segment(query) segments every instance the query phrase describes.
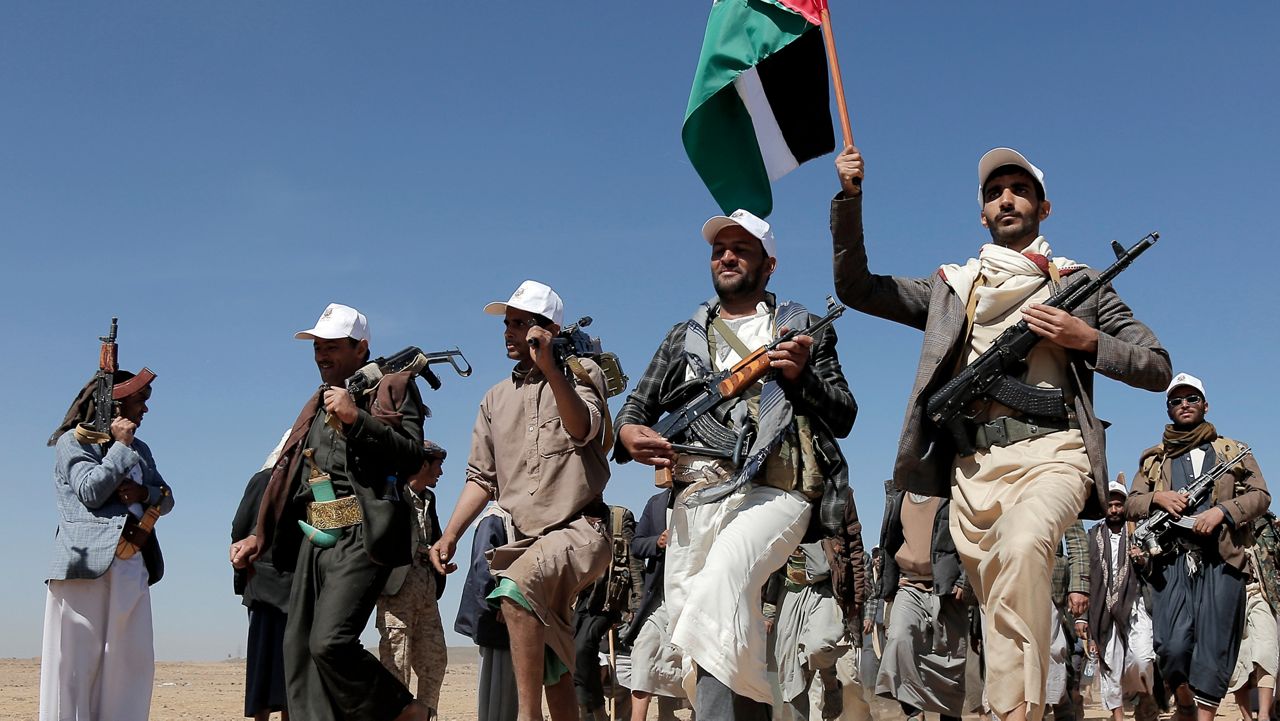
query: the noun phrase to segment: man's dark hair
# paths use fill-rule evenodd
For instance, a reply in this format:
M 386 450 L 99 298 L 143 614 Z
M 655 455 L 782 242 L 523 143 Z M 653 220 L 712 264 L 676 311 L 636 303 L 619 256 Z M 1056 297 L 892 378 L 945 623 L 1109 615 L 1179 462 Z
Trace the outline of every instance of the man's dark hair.
M 370 360 L 371 354 L 367 346 L 362 363 L 366 363 Z M 348 337 L 347 339 L 350 345 L 354 348 L 360 341 L 354 338 Z
M 986 184 L 991 178 L 1011 174 L 1020 174 L 1025 175 L 1031 179 L 1035 187 L 1036 191 L 1037 203 L 1042 203 L 1045 199 L 1045 191 L 1041 183 L 1025 168 L 1019 165 L 1013 164 L 1007 164 L 998 167 L 988 174 L 987 179 L 983 184 L 984 198 L 985 192 Z

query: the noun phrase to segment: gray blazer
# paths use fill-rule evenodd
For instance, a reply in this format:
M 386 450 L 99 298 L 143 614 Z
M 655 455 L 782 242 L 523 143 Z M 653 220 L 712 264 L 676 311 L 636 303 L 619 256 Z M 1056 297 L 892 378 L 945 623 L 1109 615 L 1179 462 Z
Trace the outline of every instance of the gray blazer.
M 948 498 L 955 452 L 950 437 L 929 424 L 923 410 L 929 395 L 952 377 L 966 321 L 965 303 L 937 273 L 922 279 L 870 274 L 864 242 L 861 211 L 861 196 L 846 199 L 841 192 L 831 203 L 835 288 L 840 299 L 857 310 L 925 331 L 917 373 L 908 401 L 893 477 L 898 489 Z M 1072 313 L 1099 331 L 1096 359 L 1073 352 L 1068 374 L 1075 397 L 1075 409 L 1091 464 L 1094 489 L 1081 517 L 1100 519 L 1107 502 L 1107 478 L 1104 427 L 1092 408 L 1093 372 L 1148 390 L 1163 391 L 1172 377 L 1169 355 L 1149 328 L 1134 318 L 1132 312 L 1110 285 L 1085 302 Z M 1081 272 L 1093 275 L 1097 272 L 1089 269 Z
M 104 451 L 104 446 L 78 443 L 73 430 L 65 433 L 57 441 L 54 477 L 54 490 L 59 520 L 55 535 L 53 556 L 47 578 L 53 580 L 98 578 L 105 573 L 114 559 L 116 549 L 129 508 L 116 497 L 116 489 L 135 465 L 140 465 L 143 484 L 151 488 L 148 505 L 158 503 L 162 514 L 168 513 L 174 505 L 173 494 L 163 495 L 161 489 L 166 485 L 157 470 L 150 449 L 137 438 L 131 447 L 114 442 Z M 153 585 L 163 574 L 163 560 L 154 530 L 151 539 L 141 551 Z

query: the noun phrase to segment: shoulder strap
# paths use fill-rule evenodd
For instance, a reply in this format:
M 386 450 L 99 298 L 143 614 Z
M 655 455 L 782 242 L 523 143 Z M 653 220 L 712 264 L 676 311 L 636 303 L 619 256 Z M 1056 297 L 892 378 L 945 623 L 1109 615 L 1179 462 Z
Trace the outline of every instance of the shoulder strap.
M 603 405 L 602 414 L 602 422 L 601 443 L 605 452 L 609 452 L 613 444 L 614 439 L 613 424 L 607 400 L 607 393 L 602 389 L 596 387 L 592 379 L 577 357 L 573 356 L 566 359 L 566 364 L 578 381 L 596 389 L 601 395 Z
M 718 314 L 712 321 L 712 326 L 738 355 L 745 360 L 752 352 L 745 344 Z M 710 333 L 708 337 L 710 340 Z
M 611 533 L 616 536 L 620 536 L 623 532 L 624 520 L 624 508 L 614 505 L 611 509 Z

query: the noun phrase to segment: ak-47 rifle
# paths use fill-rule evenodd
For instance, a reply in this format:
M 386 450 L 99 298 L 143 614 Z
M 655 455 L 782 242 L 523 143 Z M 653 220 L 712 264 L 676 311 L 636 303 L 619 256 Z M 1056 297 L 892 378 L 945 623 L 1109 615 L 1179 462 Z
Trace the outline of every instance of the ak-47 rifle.
M 740 465 L 742 453 L 746 450 L 747 438 L 746 433 L 724 436 L 725 431 L 705 416 L 724 400 L 735 398 L 765 376 L 771 370 L 769 352 L 801 335 L 814 335 L 831 325 L 847 308 L 828 295 L 826 315 L 805 328 L 791 329 L 771 342 L 757 349 L 726 371 L 689 381 L 685 386 L 700 387 L 701 391 L 654 425 L 652 430 L 669 440 L 680 440 L 690 428 L 698 435 L 728 442 L 718 447 L 704 447 L 673 443 L 675 451 L 734 459 L 735 465 Z M 669 487 L 672 481 L 671 468 L 657 468 L 655 482 L 658 487 Z
M 1171 514 L 1162 508 L 1158 508 L 1139 524 L 1133 532 L 1132 541 L 1147 559 L 1161 555 L 1164 551 L 1168 535 L 1175 526 L 1189 527 L 1194 524 L 1183 524 L 1188 519 L 1184 516 L 1178 521 L 1174 521 Z M 1186 510 L 1194 509 L 1211 493 L 1217 480 L 1228 472 L 1241 461 L 1254 453 L 1250 447 L 1242 445 L 1238 452 L 1233 458 L 1222 460 L 1212 468 L 1195 479 L 1180 491 L 1187 499 Z
M 460 377 L 468 377 L 472 372 L 472 368 L 458 348 L 439 352 L 425 353 L 419 347 L 410 346 L 388 357 L 379 357 L 366 364 L 349 377 L 346 383 L 346 389 L 353 399 L 372 393 L 385 375 L 406 371 L 422 376 L 433 390 L 437 390 L 442 386 L 439 377 L 431 370 L 430 365 L 448 363 Z M 327 421 L 336 430 L 341 429 L 336 417 L 330 416 Z M 322 387 L 322 391 L 328 389 L 327 384 Z
M 105 444 L 111 440 L 110 427 L 116 411 L 116 404 L 113 398 L 114 384 L 114 374 L 118 369 L 118 348 L 116 343 L 118 318 L 112 317 L 108 335 L 98 338 L 101 342 L 98 370 L 94 380 L 95 386 L 93 393 L 94 407 L 94 417 L 92 421 L 79 424 L 74 431 L 79 442 L 90 444 Z
M 927 400 L 926 414 L 933 423 L 951 434 L 958 456 L 971 456 L 976 450 L 965 424 L 970 405 L 978 399 L 991 398 L 1009 407 L 1035 417 L 1066 420 L 1067 411 L 1062 390 L 1032 386 L 1016 379 L 1024 372 L 1027 355 L 1042 338 L 1032 331 L 1024 319 L 1001 333 L 988 349 Z M 1114 240 L 1111 247 L 1117 258 L 1116 262 L 1092 279 L 1082 275 L 1046 300 L 1043 305 L 1071 312 L 1106 286 L 1160 238 L 1158 232 L 1151 232 L 1127 250 Z
M 563 369 L 567 377 L 577 377 L 583 380 L 586 376 L 580 365 L 576 365 L 576 359 L 584 357 L 592 359 L 600 367 L 606 383 L 605 393 L 607 397 L 612 397 L 624 391 L 630 378 L 622 370 L 618 357 L 613 353 L 603 351 L 601 339 L 588 334 L 583 329 L 591 325 L 594 320 L 589 316 L 583 316 L 575 323 L 562 329 L 552 340 L 552 352 L 558 365 Z M 530 347 L 538 348 L 538 339 L 530 340 Z

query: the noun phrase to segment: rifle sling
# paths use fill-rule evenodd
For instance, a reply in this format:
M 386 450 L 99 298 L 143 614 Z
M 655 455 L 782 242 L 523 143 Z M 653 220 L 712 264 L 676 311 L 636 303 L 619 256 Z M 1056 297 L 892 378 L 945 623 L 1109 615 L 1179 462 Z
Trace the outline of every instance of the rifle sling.
M 735 352 L 743 359 L 748 358 L 752 352 L 723 319 L 718 315 L 711 321 L 714 328 Z M 708 332 L 708 342 L 712 352 L 712 357 L 714 357 L 714 342 L 713 335 Z

